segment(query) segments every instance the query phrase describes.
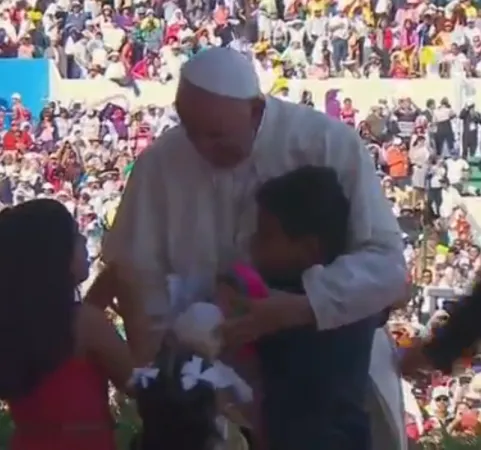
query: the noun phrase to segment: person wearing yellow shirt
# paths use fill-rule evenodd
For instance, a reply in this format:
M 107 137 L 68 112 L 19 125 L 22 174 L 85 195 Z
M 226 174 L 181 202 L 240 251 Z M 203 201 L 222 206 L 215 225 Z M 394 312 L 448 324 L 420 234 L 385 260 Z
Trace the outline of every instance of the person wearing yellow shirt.
M 475 19 L 477 16 L 477 9 L 468 1 L 466 2 L 462 2 L 461 5 L 464 10 L 465 14 L 467 19 Z
M 160 28 L 162 24 L 161 20 L 153 16 L 153 10 L 152 13 L 147 15 L 140 23 L 140 26 L 141 30 L 151 30 Z
M 313 17 L 316 11 L 321 11 L 323 15 L 324 14 L 326 13 L 327 5 L 325 1 L 326 0 L 309 0 L 307 4 L 307 8 L 308 14 L 309 17 Z
M 371 8 L 371 4 L 369 1 L 361 0 L 354 0 L 347 4 L 344 10 L 345 14 L 352 20 L 360 11 L 362 19 L 367 26 L 374 26 L 375 22 L 373 13 Z

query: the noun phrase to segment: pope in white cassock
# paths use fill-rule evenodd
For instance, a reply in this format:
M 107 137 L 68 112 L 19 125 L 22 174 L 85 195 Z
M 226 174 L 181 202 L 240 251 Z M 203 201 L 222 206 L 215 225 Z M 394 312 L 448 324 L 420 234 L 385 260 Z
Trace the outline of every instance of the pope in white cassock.
M 142 341 L 148 339 L 146 332 L 162 329 L 171 309 L 166 280 L 169 273 L 184 277 L 201 276 L 211 280 L 232 261 L 249 258 L 249 239 L 255 228 L 255 191 L 263 181 L 307 164 L 334 167 L 350 203 L 350 252 L 326 267 L 313 266 L 303 278 L 303 294 L 275 293 L 244 316 L 226 323 L 222 330 L 227 346 L 237 346 L 281 329 L 313 324 L 335 344 L 336 329 L 357 324 L 348 348 L 339 348 L 339 361 L 320 361 L 327 371 L 337 371 L 338 385 L 326 386 L 325 398 L 330 407 L 309 424 L 309 416 L 294 428 L 287 405 L 277 418 L 280 430 L 268 430 L 268 440 L 276 450 L 340 449 L 335 443 L 343 442 L 342 449 L 367 450 L 371 448 L 368 423 L 361 400 L 370 387 L 361 381 L 366 377 L 374 334 L 377 344 L 371 369 L 381 417 L 374 420 L 388 420 L 381 445 L 374 439 L 374 447 L 386 449 L 404 448 L 404 441 L 393 434 L 398 430 L 402 436 L 401 399 L 391 346 L 382 328 L 378 328 L 378 315 L 398 301 L 405 291 L 405 269 L 399 229 L 381 189 L 368 153 L 352 129 L 311 108 L 279 100 L 262 94 L 254 68 L 244 56 L 232 49 L 214 48 L 201 52 L 183 66 L 175 103 L 182 125 L 167 131 L 139 156 L 128 183 L 113 226 L 104 244 L 103 259 L 118 272 L 129 288 L 129 295 L 137 299 L 138 309 L 123 310 L 127 331 L 139 360 L 147 358 Z M 353 354 L 366 364 L 350 368 Z M 369 339 L 358 339 L 360 329 Z M 306 372 L 315 361 L 306 361 Z

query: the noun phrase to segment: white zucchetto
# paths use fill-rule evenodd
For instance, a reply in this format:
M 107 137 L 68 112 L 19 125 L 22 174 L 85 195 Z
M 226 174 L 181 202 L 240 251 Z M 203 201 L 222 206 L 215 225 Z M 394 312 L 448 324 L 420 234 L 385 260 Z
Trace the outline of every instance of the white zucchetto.
M 246 56 L 235 50 L 228 48 L 218 47 L 214 47 L 197 54 L 184 65 L 181 71 L 181 77 L 193 85 L 211 93 L 221 96 L 239 99 L 249 99 L 257 97 L 261 95 L 260 83 L 253 65 Z

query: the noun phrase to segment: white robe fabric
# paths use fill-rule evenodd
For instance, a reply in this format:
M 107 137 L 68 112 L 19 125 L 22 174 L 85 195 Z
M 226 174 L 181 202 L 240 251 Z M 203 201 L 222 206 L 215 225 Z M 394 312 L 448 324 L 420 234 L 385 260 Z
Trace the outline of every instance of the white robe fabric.
M 371 356 L 371 362 L 369 372 L 372 384 L 372 395 L 367 401 L 371 417 L 371 424 L 373 440 L 372 450 L 406 450 L 408 446 L 404 417 L 405 409 L 404 396 L 398 368 L 398 358 L 395 345 L 387 329 L 378 329 L 375 334 Z
M 350 223 L 350 253 L 339 258 L 328 267 L 315 266 L 304 274 L 304 286 L 316 316 L 319 329 L 328 329 L 354 322 L 380 311 L 396 302 L 405 290 L 405 270 L 400 233 L 397 223 L 383 194 L 370 157 L 354 131 L 346 125 L 310 108 L 267 97 L 265 113 L 257 135 L 251 157 L 239 167 L 230 171 L 216 171 L 197 154 L 181 126 L 169 130 L 140 155 L 134 167 L 118 210 L 113 228 L 106 237 L 103 249 L 104 259 L 124 269 L 140 301 L 144 302 L 148 315 L 160 318 L 170 311 L 166 285 L 166 275 L 173 273 L 186 277 L 193 275 L 213 278 L 218 271 L 234 260 L 247 259 L 249 239 L 255 228 L 255 190 L 264 181 L 306 164 L 330 166 L 336 170 L 351 204 Z

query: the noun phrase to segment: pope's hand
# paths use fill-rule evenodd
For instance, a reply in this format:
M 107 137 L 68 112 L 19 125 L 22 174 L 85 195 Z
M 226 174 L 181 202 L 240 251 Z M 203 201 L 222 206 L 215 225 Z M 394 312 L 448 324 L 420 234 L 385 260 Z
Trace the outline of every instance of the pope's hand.
M 310 306 L 308 299 L 304 296 L 282 293 L 276 294 L 269 298 L 257 301 L 254 303 L 247 299 L 245 300 L 246 304 L 250 304 L 248 312 L 240 317 L 229 319 L 224 323 L 219 326 L 218 331 L 224 345 L 229 348 L 236 348 L 255 341 L 264 336 L 275 333 L 281 330 L 303 325 L 311 324 L 315 324 L 315 317 Z

